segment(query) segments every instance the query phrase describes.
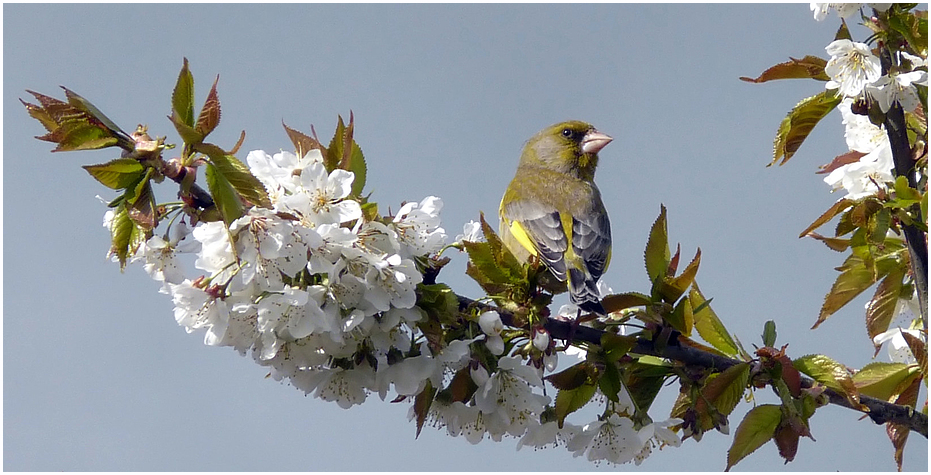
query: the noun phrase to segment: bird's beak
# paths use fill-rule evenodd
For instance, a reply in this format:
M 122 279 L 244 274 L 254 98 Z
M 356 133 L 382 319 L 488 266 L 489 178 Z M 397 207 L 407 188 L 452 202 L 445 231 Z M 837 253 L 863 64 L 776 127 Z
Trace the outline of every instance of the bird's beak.
M 609 143 L 613 140 L 613 138 L 605 134 L 593 130 L 587 133 L 584 137 L 581 143 L 581 148 L 584 153 L 597 153 Z

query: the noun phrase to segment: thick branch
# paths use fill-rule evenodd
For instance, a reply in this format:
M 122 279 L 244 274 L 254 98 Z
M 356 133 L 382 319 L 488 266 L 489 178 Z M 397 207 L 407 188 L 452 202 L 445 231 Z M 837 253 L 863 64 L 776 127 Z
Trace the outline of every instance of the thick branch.
M 916 162 L 913 157 L 907 133 L 904 111 L 897 102 L 893 102 L 885 117 L 884 125 L 890 142 L 893 158 L 895 175 L 906 177 L 911 188 L 918 189 L 916 173 Z M 928 329 L 928 258 L 927 237 L 925 233 L 913 225 L 903 225 L 903 231 L 909 252 L 914 282 L 918 289 L 919 308 L 925 331 Z M 891 54 L 888 48 L 882 48 L 881 56 L 882 74 L 888 74 L 892 64 Z
M 927 416 L 909 407 L 894 404 L 864 395 L 860 395 L 860 402 L 867 407 L 869 411 L 864 411 L 850 403 L 844 395 L 827 387 L 824 393 L 828 396 L 830 403 L 865 413 L 877 424 L 892 423 L 902 424 L 928 438 L 928 421 Z M 687 365 L 698 366 L 719 372 L 744 361 L 737 360 L 706 352 L 695 348 L 680 346 L 673 341 L 663 347 L 661 351 L 657 351 L 655 343 L 645 339 L 638 339 L 636 346 L 631 351 L 632 353 L 655 356 L 681 362 Z M 565 340 L 571 337 L 572 341 L 600 344 L 603 331 L 579 325 L 573 330 L 571 322 L 548 319 L 544 326 L 553 338 Z M 511 325 L 514 317 L 508 312 L 493 306 L 482 304 L 463 296 L 457 296 L 461 309 L 477 306 L 485 310 L 497 311 L 505 324 Z M 802 387 L 811 387 L 815 384 L 813 380 L 803 377 Z

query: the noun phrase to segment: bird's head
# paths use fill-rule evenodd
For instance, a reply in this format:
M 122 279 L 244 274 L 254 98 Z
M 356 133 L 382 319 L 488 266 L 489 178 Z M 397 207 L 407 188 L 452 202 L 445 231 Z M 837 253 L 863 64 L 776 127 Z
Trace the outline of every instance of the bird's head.
M 532 137 L 525 146 L 521 159 L 522 164 L 537 166 L 541 166 L 585 180 L 592 181 L 598 160 L 598 152 L 614 139 L 609 136 L 599 132 L 590 124 L 579 121 L 568 121 L 552 125 L 544 129 Z

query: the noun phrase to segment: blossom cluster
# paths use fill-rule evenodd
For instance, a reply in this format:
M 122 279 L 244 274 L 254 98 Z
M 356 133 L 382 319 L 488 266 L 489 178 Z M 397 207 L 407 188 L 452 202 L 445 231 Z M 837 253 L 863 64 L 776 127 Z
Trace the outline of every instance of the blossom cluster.
M 885 114 L 895 102 L 900 104 L 903 109 L 910 112 L 915 111 L 920 104 L 916 85 L 927 86 L 927 59 L 902 51 L 897 51 L 893 60 L 895 64 L 883 75 L 879 58 L 867 44 L 846 39 L 837 39 L 824 48 L 830 56 L 824 70 L 830 79 L 826 84 L 826 89 L 835 89 L 843 97 L 856 99 L 867 98 L 876 102 Z M 842 19 L 860 10 L 864 4 L 852 3 L 810 3 L 816 20 L 821 21 L 826 17 L 829 10 L 834 9 Z M 891 7 L 891 3 L 868 3 L 864 6 L 880 11 L 886 11 Z
M 450 345 L 443 355 L 431 355 L 429 348 L 417 341 L 416 323 L 425 316 L 416 305 L 416 287 L 423 279 L 416 261 L 437 253 L 446 243 L 446 232 L 440 225 L 441 199 L 432 196 L 404 204 L 394 216 L 378 220 L 364 220 L 360 201 L 350 196 L 354 173 L 339 169 L 327 171 L 320 151 L 314 150 L 301 157 L 287 151 L 271 155 L 261 151 L 250 152 L 246 158 L 252 174 L 260 180 L 269 193 L 272 209 L 253 207 L 227 227 L 223 221 L 200 222 L 191 230 L 182 222 L 174 223 L 170 237 L 152 236 L 135 256 L 173 301 L 175 320 L 189 332 L 205 329 L 205 344 L 232 347 L 245 355 L 249 350 L 258 364 L 269 367 L 272 377 L 344 407 L 362 403 L 371 392 L 385 397 L 390 388 L 403 397 L 417 394 L 431 377 L 439 384 L 445 368 L 456 370 L 467 362 L 468 352 Z M 192 254 L 196 277 L 182 272 L 181 255 Z M 388 363 L 392 354 L 419 356 Z
M 882 73 L 880 59 L 867 44 L 839 38 L 825 48 L 830 57 L 824 71 L 830 77 L 825 88 L 835 90 L 843 98 L 838 106 L 845 129 L 845 139 L 852 158 L 833 168 L 823 180 L 835 191 L 845 190 L 847 199 L 856 200 L 886 192 L 895 180 L 893 156 L 889 138 L 883 125 L 876 126 L 868 116 L 853 111 L 855 104 L 875 102 L 883 113 L 887 113 L 893 104 L 897 104 L 906 112 L 913 113 L 926 107 L 919 99 L 918 86 L 927 87 L 927 58 L 914 55 L 904 51 L 896 51 L 893 57 L 893 64 L 886 75 Z M 917 287 L 911 298 L 898 298 L 895 311 L 896 321 L 891 329 L 873 338 L 876 346 L 890 341 L 889 351 L 890 359 L 901 362 L 913 361 L 901 333 L 908 333 L 923 338 L 924 334 L 915 329 L 919 322 Z M 816 21 L 823 21 L 832 9 L 842 18 L 847 18 L 865 6 L 883 12 L 890 8 L 890 3 L 810 3 Z M 892 238 L 903 238 L 889 231 L 888 236 Z
M 498 441 L 504 436 L 519 438 L 519 446 L 543 447 L 563 443 L 576 455 L 612 463 L 642 462 L 654 447 L 679 446 L 680 439 L 670 428 L 681 420 L 634 425 L 629 394 L 620 396 L 630 404 L 605 413 L 596 421 L 584 426 L 543 422 L 552 410 L 552 398 L 543 394 L 544 371 L 555 371 L 557 360 L 549 334 L 539 327 L 528 337 L 539 356 L 536 365 L 519 355 L 509 354 L 501 333 L 505 328 L 497 312 L 485 312 L 474 320 L 477 336 L 432 343 L 418 327 L 428 316 L 417 304 L 417 287 L 423 280 L 423 263 L 447 247 L 447 236 L 440 220 L 443 201 L 434 196 L 403 204 L 393 216 L 366 218 L 360 198 L 351 196 L 353 173 L 342 169 L 327 170 L 320 151 L 312 150 L 302 157 L 286 151 L 270 155 L 262 151 L 249 152 L 246 161 L 252 174 L 262 183 L 270 198 L 271 208 L 252 207 L 228 226 L 222 221 L 199 222 L 191 229 L 182 219 L 172 223 L 166 236 L 151 236 L 133 257 L 173 300 L 175 320 L 189 333 L 204 330 L 206 345 L 231 347 L 268 368 L 272 377 L 344 408 L 363 403 L 370 394 L 412 400 L 427 387 L 443 388 L 455 374 L 466 370 L 478 388 L 468 402 L 435 400 L 427 416 L 433 425 L 475 443 L 486 438 Z M 478 223 L 468 223 L 457 241 L 483 239 Z M 185 261 L 193 261 L 193 272 L 184 271 Z M 113 212 L 109 212 L 103 225 L 111 226 Z

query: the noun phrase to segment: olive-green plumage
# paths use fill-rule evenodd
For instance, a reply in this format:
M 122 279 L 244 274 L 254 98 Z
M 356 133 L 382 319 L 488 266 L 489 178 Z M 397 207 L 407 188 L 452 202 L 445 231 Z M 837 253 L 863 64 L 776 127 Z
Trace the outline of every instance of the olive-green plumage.
M 593 181 L 599 151 L 613 139 L 600 133 L 592 125 L 579 121 L 568 121 L 551 126 L 534 135 L 524 146 L 516 174 L 506 190 L 500 205 L 500 233 L 504 243 L 520 260 L 525 261 L 532 255 L 538 256 L 557 279 L 568 282 L 570 300 L 583 310 L 604 315 L 596 284 L 606 268 L 610 257 L 611 239 L 610 223 L 598 189 Z

